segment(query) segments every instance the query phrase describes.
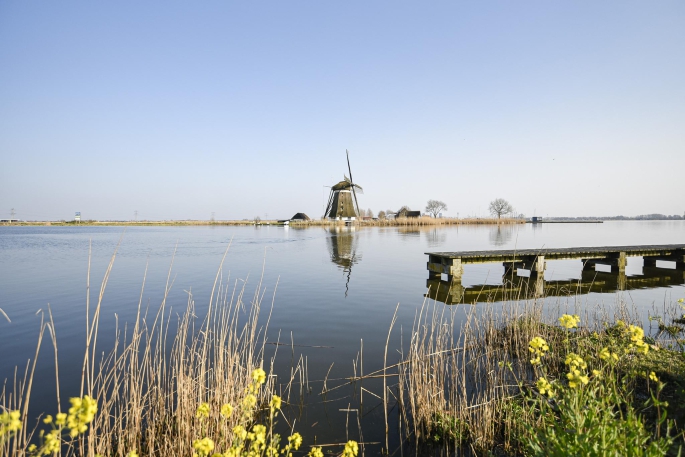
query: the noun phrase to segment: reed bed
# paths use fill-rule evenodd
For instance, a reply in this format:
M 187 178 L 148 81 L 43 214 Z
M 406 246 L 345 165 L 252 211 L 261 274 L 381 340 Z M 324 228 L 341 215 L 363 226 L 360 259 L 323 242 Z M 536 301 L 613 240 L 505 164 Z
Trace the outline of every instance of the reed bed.
M 10 223 L 0 223 L 8 226 L 23 225 L 84 226 L 92 225 L 99 226 L 242 226 L 265 225 L 279 225 L 279 220 L 229 220 L 225 221 L 193 220 L 170 220 L 168 221 L 83 221 L 79 223 L 71 221 L 38 221 L 32 222 L 26 221 Z M 424 216 L 416 218 L 408 218 L 404 217 L 391 219 L 365 220 L 359 220 L 353 221 L 353 225 L 358 226 L 402 227 L 421 226 L 447 226 L 470 225 L 525 224 L 526 220 L 515 218 L 435 218 Z M 345 221 L 337 221 L 325 219 L 313 219 L 309 221 L 290 221 L 291 226 L 299 228 L 314 226 L 342 226 L 346 225 Z
M 444 226 L 475 225 L 491 225 L 504 224 L 508 225 L 515 224 L 523 224 L 527 222 L 522 219 L 500 218 L 464 218 L 460 219 L 454 218 L 435 218 L 424 216 L 425 217 L 409 218 L 404 217 L 391 219 L 365 220 L 358 220 L 353 222 L 353 225 L 363 227 L 367 226 L 392 227 Z M 294 221 L 289 224 L 294 227 L 323 226 L 342 226 L 346 225 L 344 221 L 322 220 L 312 220 L 310 221 Z
M 604 308 L 587 309 L 582 316 L 561 313 L 561 303 L 554 314 L 544 307 L 544 300 L 521 301 L 513 300 L 498 306 L 488 303 L 471 307 L 457 327 L 456 309 L 427 301 L 416 316 L 408 350 L 398 365 L 398 393 L 404 433 L 414 444 L 417 453 L 492 455 L 676 455 L 683 440 L 682 386 L 685 379 L 682 344 L 674 349 L 674 339 L 658 340 L 640 336 L 643 328 L 628 323 L 638 321 L 635 313 L 620 301 L 611 313 Z M 672 404 L 667 418 L 664 397 Z M 661 323 L 658 337 L 668 332 Z M 682 324 L 676 333 L 685 331 Z
M 264 296 L 260 279 L 252 299 L 246 302 L 245 281 L 240 288 L 237 281 L 231 286 L 218 271 L 207 312 L 203 318 L 197 318 L 194 299 L 189 292 L 186 308 L 178 318 L 167 303 L 170 280 L 158 311 L 151 314 L 142 305 L 143 289 L 136 318 L 132 325 L 117 329 L 113 350 L 106 356 L 96 347 L 103 295 L 116 252 L 103 279 L 96 306 L 92 309 L 86 303 L 87 335 L 80 391 L 68 393 L 78 401 L 93 398 L 98 412 L 89 416 L 91 421 L 86 432 L 60 442 L 53 448 L 55 455 L 119 456 L 152 455 L 203 455 L 202 449 L 193 445 L 199 439 L 211 439 L 217 446 L 230 447 L 234 441 L 234 427 L 238 424 L 247 428 L 260 407 L 270 401 L 274 377 L 266 376 L 266 386 L 255 385 L 253 372 L 263 366 L 265 330 L 257 325 Z M 46 447 L 50 428 L 61 419 L 29 422 L 28 413 L 38 352 L 45 334 L 52 336 L 57 367 L 57 348 L 52 317 L 48 316 L 41 326 L 35 358 L 22 377 L 16 377 L 10 386 L 6 384 L 0 392 L 0 413 L 14 410 L 21 419 L 0 432 L 0 456 L 53 455 Z M 256 398 L 254 414 L 226 414 L 228 404 L 238 412 L 250 394 Z M 61 413 L 59 375 L 57 371 L 57 414 Z M 4 413 L 3 419 L 11 420 L 10 413 Z

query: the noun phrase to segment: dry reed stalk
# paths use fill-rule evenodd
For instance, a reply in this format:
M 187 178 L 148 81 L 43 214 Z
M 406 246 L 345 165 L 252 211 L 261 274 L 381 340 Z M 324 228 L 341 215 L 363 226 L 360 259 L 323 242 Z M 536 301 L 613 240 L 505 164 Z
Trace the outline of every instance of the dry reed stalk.
M 61 451 L 61 456 L 84 455 L 124 456 L 133 449 L 140 455 L 191 455 L 193 439 L 208 437 L 224 449 L 230 445 L 233 435 L 232 428 L 242 420 L 238 412 L 225 420 L 217 414 L 223 404 L 231 404 L 238 411 L 250 384 L 252 371 L 262 365 L 265 341 L 259 335 L 267 330 L 258 326 L 258 320 L 264 294 L 261 278 L 250 303 L 244 303 L 247 281 L 239 288 L 237 280 L 232 288 L 224 281 L 220 267 L 206 316 L 198 321 L 193 295 L 189 292 L 184 313 L 178 317 L 175 330 L 170 331 L 174 314 L 166 302 L 172 282 L 170 269 L 161 305 L 151 320 L 141 309 L 147 266 L 135 321 L 130 332 L 128 325 L 119 331 L 118 319 L 114 346 L 108 355 L 96 356 L 96 345 L 105 288 L 114 262 L 115 252 L 105 273 L 94 315 L 86 317 L 87 335 L 82 377 L 82 393 L 90 395 L 98 401 L 98 412 L 87 433 Z M 28 364 L 22 380 L 16 374 L 12 388 L 4 385 L 0 394 L 0 410 L 22 410 L 23 430 L 0 446 L 0 456 L 24 456 L 35 430 L 29 426 L 27 416 L 38 355 L 45 330 L 50 331 L 55 347 L 54 355 L 57 368 L 56 336 L 51 314 L 49 322 L 41 321 L 36 352 L 33 361 Z M 212 412 L 208 420 L 196 418 L 197 407 L 204 402 L 209 403 Z M 258 395 L 259 402 L 264 402 L 274 383 L 272 375 Z M 88 293 L 85 304 L 89 308 Z M 90 271 L 87 286 L 89 291 Z

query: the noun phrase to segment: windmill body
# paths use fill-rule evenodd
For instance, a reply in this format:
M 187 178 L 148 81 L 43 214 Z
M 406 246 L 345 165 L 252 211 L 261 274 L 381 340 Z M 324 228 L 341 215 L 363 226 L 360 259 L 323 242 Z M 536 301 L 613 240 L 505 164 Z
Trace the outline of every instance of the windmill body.
M 353 183 L 352 179 L 351 168 L 349 164 L 349 153 L 347 153 L 348 169 L 350 173 L 350 178 L 344 175 L 344 179 L 338 183 L 331 187 L 328 203 L 324 216 L 331 220 L 336 220 L 351 221 L 360 218 L 360 213 L 356 196 L 357 192 L 363 193 L 362 187 Z
M 359 212 L 355 204 L 354 195 L 352 189 L 353 184 L 346 178 L 332 187 L 326 212 L 325 217 L 332 220 L 356 220 L 359 216 Z M 356 189 L 361 189 L 358 185 Z

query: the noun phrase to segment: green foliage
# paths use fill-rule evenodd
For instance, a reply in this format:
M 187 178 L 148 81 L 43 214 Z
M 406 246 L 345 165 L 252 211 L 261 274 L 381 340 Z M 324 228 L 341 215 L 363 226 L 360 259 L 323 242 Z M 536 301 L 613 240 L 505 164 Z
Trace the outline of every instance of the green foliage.
M 446 442 L 458 444 L 465 442 L 468 436 L 468 426 L 457 418 L 446 413 L 437 412 L 432 416 L 431 431 L 429 439 L 435 443 L 441 443 Z

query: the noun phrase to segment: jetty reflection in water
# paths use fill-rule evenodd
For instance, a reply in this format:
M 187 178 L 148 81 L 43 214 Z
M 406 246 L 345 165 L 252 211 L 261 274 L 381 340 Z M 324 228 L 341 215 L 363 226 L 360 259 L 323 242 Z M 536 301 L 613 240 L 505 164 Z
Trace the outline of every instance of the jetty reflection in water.
M 674 286 L 685 285 L 685 269 L 660 268 L 655 266 L 643 266 L 642 274 L 632 275 L 616 272 L 607 272 L 591 269 L 583 269 L 579 279 L 554 280 L 549 281 L 544 279 L 544 275 L 518 276 L 515 272 L 511 271 L 503 276 L 502 283 L 498 285 L 486 284 L 481 284 L 464 287 L 460 281 L 449 281 L 438 279 L 428 279 L 426 284 L 429 289 L 425 296 L 447 304 L 457 304 L 461 303 L 470 304 L 517 299 L 529 299 L 547 296 L 566 296 L 578 294 L 601 293 L 609 293 L 626 290 L 645 289 Z
M 357 241 L 355 235 L 355 227 L 351 226 L 337 226 L 329 229 L 330 235 L 327 239 L 329 252 L 331 260 L 336 265 L 343 271 L 343 275 L 346 277 L 345 290 L 345 297 L 347 297 L 349 291 L 349 287 L 353 265 L 361 261 L 362 255 L 357 253 Z

